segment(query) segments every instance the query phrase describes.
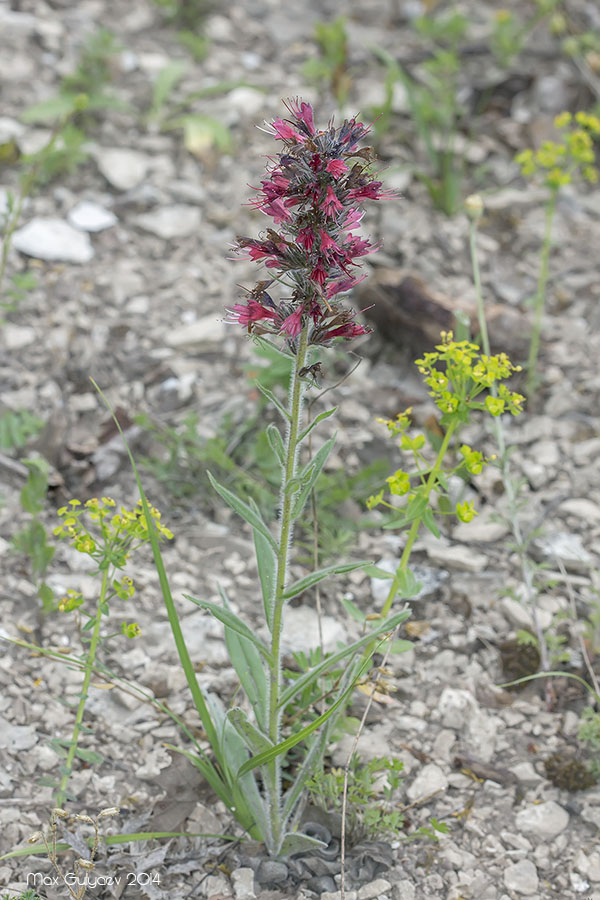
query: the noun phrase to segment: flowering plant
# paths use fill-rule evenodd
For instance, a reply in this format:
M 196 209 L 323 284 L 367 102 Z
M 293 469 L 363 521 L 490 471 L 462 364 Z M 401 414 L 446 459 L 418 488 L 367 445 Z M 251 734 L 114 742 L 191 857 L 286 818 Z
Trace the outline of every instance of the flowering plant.
M 369 240 L 354 234 L 362 218 L 361 202 L 391 196 L 370 171 L 374 151 L 357 146 L 369 129 L 354 119 L 317 131 L 310 105 L 301 101 L 287 101 L 288 119 L 277 118 L 267 129 L 282 146 L 251 205 L 273 219 L 275 226 L 258 238 L 238 237 L 237 248 L 267 267 L 274 276 L 258 282 L 243 300 L 228 309 L 228 321 L 242 325 L 253 335 L 279 339 L 278 349 L 294 360 L 287 406 L 262 387 L 285 421 L 284 434 L 272 423 L 267 435 L 281 467 L 281 496 L 278 534 L 276 538 L 254 503 L 245 501 L 209 476 L 218 494 L 252 527 L 268 640 L 234 613 L 226 592 L 220 587 L 222 604 L 193 597 L 188 598 L 223 622 L 227 649 L 248 702 L 225 710 L 220 700 L 200 687 L 185 643 L 163 565 L 149 507 L 141 493 L 166 606 L 180 659 L 214 757 L 198 744 L 198 754 L 186 751 L 240 824 L 274 856 L 285 856 L 323 845 L 316 838 L 299 830 L 306 782 L 321 763 L 336 715 L 341 713 L 357 681 L 369 669 L 371 656 L 409 614 L 407 609 L 371 622 L 360 639 L 318 660 L 304 675 L 286 685 L 282 663 L 281 641 L 285 608 L 290 600 L 310 590 L 329 575 L 346 573 L 367 564 L 359 561 L 333 565 L 314 571 L 290 585 L 287 577 L 294 526 L 331 451 L 335 438 L 328 439 L 312 458 L 300 463 L 301 446 L 314 427 L 336 410 L 324 411 L 303 427 L 302 400 L 314 367 L 310 360 L 311 348 L 361 336 L 368 330 L 355 321 L 355 313 L 342 305 L 338 297 L 359 282 L 357 259 L 377 249 Z M 343 661 L 346 665 L 330 696 L 330 705 L 288 737 L 281 732 L 287 711 L 293 703 L 297 715 L 311 686 Z M 290 786 L 282 790 L 282 766 L 286 753 L 302 741 L 306 752 Z

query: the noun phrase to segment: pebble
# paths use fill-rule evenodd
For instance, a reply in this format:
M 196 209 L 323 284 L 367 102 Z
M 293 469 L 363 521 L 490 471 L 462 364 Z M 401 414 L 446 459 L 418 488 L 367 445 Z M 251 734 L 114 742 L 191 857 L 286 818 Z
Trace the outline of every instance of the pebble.
M 87 232 L 98 232 L 113 226 L 118 222 L 117 217 L 112 212 L 97 204 L 90 201 L 80 201 L 68 214 L 68 219 L 69 223 L 79 230 Z
M 392 900 L 415 900 L 416 896 L 415 888 L 411 881 L 404 879 L 395 884 L 392 888 L 391 897 L 392 895 Z
M 60 261 L 81 264 L 89 262 L 95 254 L 88 235 L 74 228 L 63 220 L 56 218 L 38 218 L 32 220 L 14 233 L 12 243 L 16 250 L 28 256 L 45 261 Z
M 543 803 L 525 808 L 516 815 L 515 822 L 518 829 L 541 840 L 551 840 L 565 830 L 569 822 L 569 813 L 554 801 L 548 801 Z
M 385 879 L 379 878 L 374 881 L 360 887 L 357 893 L 357 900 L 373 900 L 383 894 L 391 890 L 391 883 Z
M 265 94 L 261 91 L 251 88 L 245 87 L 237 87 L 228 94 L 228 108 L 233 109 L 240 114 L 247 118 L 254 120 L 258 113 L 264 108 L 265 102 Z
M 111 186 L 121 191 L 128 191 L 139 185 L 145 178 L 151 162 L 149 157 L 134 150 L 119 148 L 96 148 L 94 154 L 99 169 L 101 173 Z
M 255 900 L 256 896 L 254 888 L 254 871 L 248 867 L 243 867 L 236 870 L 231 873 L 231 879 L 233 887 L 235 900 Z
M 598 524 L 600 521 L 600 506 L 588 499 L 584 498 L 573 498 L 565 501 L 559 506 L 559 511 L 572 515 L 579 519 L 582 525 Z
M 11 723 L 3 717 L 0 717 L 0 748 L 4 749 L 10 752 L 30 750 L 38 741 L 38 737 L 33 726 L 27 725 L 16 725 Z
M 188 236 L 196 232 L 199 227 L 201 219 L 200 209 L 196 206 L 176 204 L 171 206 L 166 206 L 156 210 L 136 216 L 134 222 L 140 228 L 165 240 Z
M 288 607 L 285 612 L 284 625 L 281 644 L 284 652 L 307 652 L 319 646 L 319 618 L 316 610 L 308 606 Z M 325 615 L 321 618 L 323 645 L 325 652 L 337 650 L 338 642 L 346 640 L 346 631 L 342 623 L 333 617 Z
M 449 568 L 472 572 L 480 572 L 484 570 L 488 564 L 488 559 L 486 555 L 478 552 L 466 546 L 460 545 L 445 545 L 440 541 L 435 544 L 427 545 L 427 554 L 430 560 L 433 562 Z
M 437 791 L 446 789 L 448 785 L 448 780 L 445 774 L 440 767 L 434 764 L 425 764 L 417 776 L 407 789 L 407 796 L 411 802 L 430 795 Z
M 226 335 L 226 326 L 222 319 L 215 314 L 211 314 L 179 327 L 168 333 L 165 339 L 165 343 L 172 348 L 194 347 L 209 344 L 220 344 Z
M 2 334 L 6 348 L 9 350 L 19 350 L 32 344 L 36 341 L 37 336 L 34 328 L 27 326 L 21 326 L 10 323 L 5 323 L 2 328 Z
M 504 883 L 507 889 L 514 891 L 519 895 L 524 896 L 532 896 L 537 894 L 539 881 L 536 867 L 530 860 L 525 859 L 507 867 L 504 872 Z
M 500 608 L 508 621 L 517 628 L 534 632 L 534 623 L 531 615 L 524 605 L 514 598 L 509 596 L 504 596 L 500 602 Z
M 578 573 L 587 573 L 592 565 L 592 558 L 585 548 L 579 535 L 568 532 L 556 532 L 543 535 L 532 543 L 532 554 L 540 561 L 547 561 L 556 566 L 557 561 L 561 561 L 567 571 Z

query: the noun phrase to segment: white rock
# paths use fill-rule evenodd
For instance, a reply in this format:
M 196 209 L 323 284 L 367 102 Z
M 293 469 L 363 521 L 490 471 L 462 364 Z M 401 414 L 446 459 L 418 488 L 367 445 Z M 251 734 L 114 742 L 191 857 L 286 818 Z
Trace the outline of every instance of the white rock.
M 500 602 L 500 607 L 507 620 L 517 628 L 527 630 L 534 631 L 534 627 L 533 620 L 531 615 L 524 605 L 514 598 L 509 596 L 504 596 Z
M 13 724 L 4 718 L 0 716 L 0 748 L 7 750 L 11 752 L 29 750 L 38 742 L 38 737 L 33 726 L 29 725 L 19 725 Z
M 524 761 L 514 766 L 510 767 L 510 769 L 522 784 L 533 787 L 539 784 L 544 779 L 536 771 L 532 763 L 528 761 Z
M 37 336 L 34 329 L 28 326 L 21 326 L 10 323 L 5 323 L 2 328 L 2 335 L 6 347 L 10 350 L 18 350 L 30 345 L 35 342 Z
M 224 339 L 226 332 L 226 327 L 222 317 L 220 319 L 216 314 L 212 314 L 175 329 L 166 335 L 165 341 L 168 346 L 175 348 L 180 348 L 206 344 L 221 343 Z
M 427 797 L 437 791 L 446 789 L 448 785 L 448 781 L 446 776 L 440 767 L 434 764 L 426 764 L 419 772 L 416 778 L 407 789 L 406 793 L 410 801 L 413 802 L 421 798 Z
M 252 119 L 264 108 L 266 96 L 263 92 L 252 88 L 244 87 L 239 87 L 228 93 L 228 107 L 235 110 L 246 117 Z
M 94 154 L 100 172 L 112 186 L 119 190 L 124 191 L 130 190 L 140 184 L 144 179 L 148 171 L 151 159 L 138 151 L 120 148 L 95 148 Z
M 600 506 L 586 498 L 572 498 L 563 502 L 559 507 L 560 511 L 576 517 L 580 520 L 583 525 L 596 524 L 600 521 Z
M 548 801 L 541 804 L 528 807 L 519 812 L 515 819 L 516 826 L 519 830 L 545 841 L 551 840 L 565 830 L 569 822 L 569 813 L 553 801 Z
M 427 553 L 429 558 L 434 562 L 449 568 L 473 572 L 479 572 L 484 570 L 488 563 L 488 559 L 486 555 L 478 552 L 468 547 L 458 544 L 445 546 L 441 542 L 427 546 Z
M 539 881 L 536 867 L 530 860 L 525 859 L 507 867 L 504 872 L 504 883 L 507 889 L 514 891 L 519 895 L 526 896 L 531 896 L 537 894 Z
M 256 896 L 254 888 L 254 872 L 252 868 L 246 867 L 242 867 L 231 872 L 231 879 L 234 892 L 235 900 L 255 900 Z
M 357 895 L 357 900 L 375 900 L 379 895 L 384 894 L 391 890 L 391 883 L 385 879 L 379 878 L 370 883 L 366 884 L 359 888 Z
M 592 558 L 583 545 L 580 536 L 569 532 L 555 532 L 543 535 L 532 543 L 532 549 L 537 558 L 556 566 L 557 561 L 561 561 L 567 571 L 579 573 L 586 573 L 592 565 Z
M 392 889 L 392 900 L 415 900 L 416 895 L 415 888 L 412 882 L 405 879 L 395 883 Z
M 462 730 L 471 720 L 478 710 L 477 702 L 471 693 L 465 690 L 461 690 L 452 688 L 445 688 L 442 693 L 438 705 L 438 709 L 442 723 L 447 728 L 458 730 Z
M 282 648 L 287 652 L 309 651 L 319 646 L 319 631 L 318 616 L 316 610 L 308 606 L 288 607 L 285 613 L 282 640 Z M 321 616 L 321 624 L 324 648 L 326 652 L 336 650 L 338 641 L 346 640 L 346 632 L 341 622 L 330 616 Z
M 80 201 L 68 214 L 68 220 L 73 226 L 82 231 L 91 232 L 98 232 L 117 224 L 118 220 L 113 212 L 93 202 L 87 201 Z
M 55 218 L 38 218 L 32 220 L 14 233 L 12 242 L 15 249 L 26 255 L 43 260 L 69 262 L 81 264 L 89 262 L 94 255 L 93 248 L 87 235 L 77 230 L 63 220 Z
M 135 216 L 134 223 L 144 230 L 166 240 L 192 235 L 198 229 L 201 219 L 201 213 L 199 207 L 179 204 L 160 208 L 155 211 Z

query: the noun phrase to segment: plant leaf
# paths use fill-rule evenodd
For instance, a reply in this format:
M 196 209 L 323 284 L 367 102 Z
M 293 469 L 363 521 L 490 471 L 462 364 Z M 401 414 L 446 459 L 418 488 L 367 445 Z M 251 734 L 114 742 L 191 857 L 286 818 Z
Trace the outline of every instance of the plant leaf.
M 323 412 L 316 416 L 315 418 L 300 435 L 297 442 L 299 444 L 303 441 L 317 424 L 334 414 L 337 410 L 337 406 L 331 409 Z
M 290 417 L 289 413 L 275 395 L 274 393 L 264 386 L 257 380 L 255 383 L 258 389 L 268 401 L 276 407 L 283 417 L 286 422 L 290 422 Z
M 152 120 L 159 118 L 162 108 L 170 95 L 184 75 L 188 68 L 188 62 L 180 59 L 171 61 L 159 71 L 154 84 L 153 91 L 152 104 L 147 117 Z
M 227 718 L 239 734 L 252 754 L 263 752 L 273 747 L 272 741 L 250 722 L 244 710 L 238 707 L 228 709 Z
M 254 644 L 225 625 L 225 639 L 230 659 L 240 680 L 242 686 L 255 713 L 259 726 L 264 728 L 266 714 L 268 690 L 263 666 L 260 655 Z M 223 588 L 218 586 L 226 609 L 230 608 L 228 598 Z
M 285 450 L 280 431 L 272 422 L 267 427 L 266 432 L 269 443 L 279 462 L 282 467 L 285 465 Z
M 301 514 L 309 495 L 320 474 L 325 463 L 334 445 L 336 439 L 334 435 L 319 449 L 313 458 L 305 467 L 298 477 L 301 481 L 302 485 L 294 501 L 292 512 L 293 519 L 296 519 Z
M 257 512 L 234 493 L 216 481 L 208 470 L 207 475 L 212 486 L 232 509 L 238 513 L 241 517 L 264 537 L 275 551 L 278 549 L 276 541 L 261 517 Z
M 391 616 L 383 622 L 379 623 L 368 633 L 325 659 L 292 683 L 287 689 L 282 692 L 280 703 L 282 708 L 286 706 L 294 696 L 302 691 L 315 680 L 350 654 L 355 652 L 385 632 L 393 631 L 396 627 L 410 617 L 410 610 L 406 609 Z
M 282 595 L 283 600 L 292 599 L 315 585 L 326 578 L 330 575 L 347 573 L 368 565 L 368 561 L 358 561 L 332 565 L 310 573 L 286 589 Z
M 324 849 L 328 846 L 324 842 L 299 832 L 289 832 L 284 835 L 278 855 L 283 857 L 311 850 L 320 849 Z
M 272 546 L 261 533 L 254 529 L 253 533 L 256 559 L 262 593 L 265 618 L 270 631 L 272 631 L 273 622 L 276 582 L 277 558 Z M 259 512 L 254 500 L 250 498 L 250 504 L 258 515 Z
M 240 619 L 228 609 L 222 607 L 211 601 L 199 599 L 187 594 L 183 596 L 202 608 L 207 609 L 226 626 L 242 637 L 250 641 L 260 652 L 270 665 L 272 661 L 272 657 L 270 652 L 262 643 L 252 630 Z

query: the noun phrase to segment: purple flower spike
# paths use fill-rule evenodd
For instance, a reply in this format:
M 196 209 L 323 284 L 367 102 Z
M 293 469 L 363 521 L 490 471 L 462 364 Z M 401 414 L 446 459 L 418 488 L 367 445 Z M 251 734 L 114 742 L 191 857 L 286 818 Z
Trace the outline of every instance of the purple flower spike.
M 349 340 L 369 331 L 354 321 L 355 312 L 343 308 L 336 298 L 363 280 L 357 259 L 379 249 L 369 239 L 350 233 L 358 228 L 363 215 L 362 202 L 396 197 L 395 192 L 382 190 L 382 185 L 369 170 L 375 156 L 372 148 L 357 149 L 359 142 L 370 130 L 353 117 L 336 129 L 331 121 L 326 130 L 316 130 L 312 107 L 304 101 L 293 99 L 284 103 L 289 116 L 276 118 L 266 129 L 283 147 L 270 165 L 250 205 L 270 217 L 279 229 L 269 228 L 257 239 L 238 237 L 236 248 L 246 253 L 245 258 L 261 262 L 274 273 L 274 280 L 292 293 L 276 302 L 263 291 L 263 281 L 240 303 L 228 309 L 228 321 L 242 324 L 250 333 L 280 335 L 294 352 L 298 335 L 308 325 L 309 343 L 325 345 L 338 338 Z

